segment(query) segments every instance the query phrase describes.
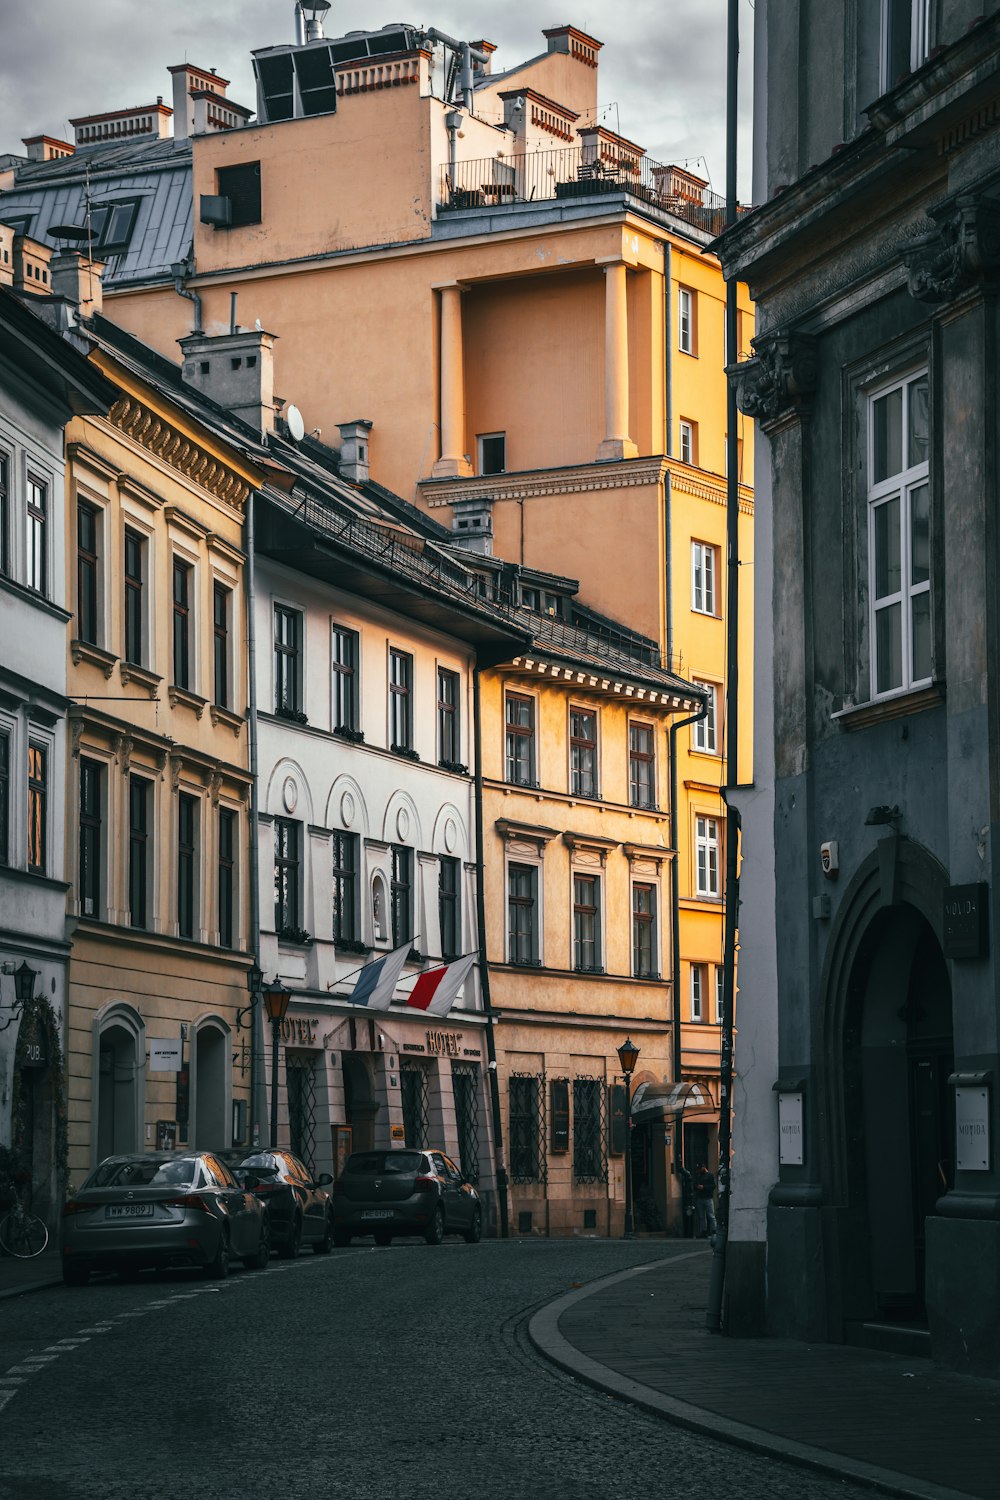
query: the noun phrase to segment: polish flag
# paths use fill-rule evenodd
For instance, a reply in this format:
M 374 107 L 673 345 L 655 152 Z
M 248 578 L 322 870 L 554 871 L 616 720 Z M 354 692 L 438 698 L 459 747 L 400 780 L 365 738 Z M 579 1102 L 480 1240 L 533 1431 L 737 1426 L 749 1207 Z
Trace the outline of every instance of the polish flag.
M 419 976 L 406 1001 L 407 1006 L 421 1010 L 430 1015 L 442 1017 L 448 1014 L 463 984 L 477 961 L 477 955 L 473 952 L 445 966 L 426 971 Z
M 352 1004 L 366 1006 L 370 1010 L 389 1010 L 396 984 L 402 972 L 411 948 L 410 941 L 377 960 L 364 966 L 349 997 Z

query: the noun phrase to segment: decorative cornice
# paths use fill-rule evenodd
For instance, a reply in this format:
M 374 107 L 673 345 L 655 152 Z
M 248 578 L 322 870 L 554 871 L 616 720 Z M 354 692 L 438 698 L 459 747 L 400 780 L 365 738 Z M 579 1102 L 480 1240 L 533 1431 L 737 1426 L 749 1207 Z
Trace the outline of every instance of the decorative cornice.
M 752 340 L 756 353 L 752 358 L 728 369 L 727 373 L 735 388 L 737 403 L 741 411 L 760 422 L 765 427 L 789 416 L 804 417 L 810 407 L 817 380 L 817 362 L 814 338 L 800 334 L 776 333 Z
M 233 470 L 196 443 L 134 396 L 124 396 L 111 407 L 108 420 L 127 436 L 196 485 L 229 505 L 242 508 L 250 492 L 250 486 Z
M 667 462 L 661 455 L 625 460 L 576 465 L 556 469 L 548 468 L 510 474 L 420 481 L 420 488 L 430 509 L 474 499 L 493 502 L 658 484 L 667 470 Z
M 913 241 L 903 252 L 910 295 L 919 301 L 932 304 L 948 303 L 965 291 L 1000 271 L 1000 204 L 977 195 L 968 194 L 960 196 L 943 209 L 931 211 L 936 228 Z

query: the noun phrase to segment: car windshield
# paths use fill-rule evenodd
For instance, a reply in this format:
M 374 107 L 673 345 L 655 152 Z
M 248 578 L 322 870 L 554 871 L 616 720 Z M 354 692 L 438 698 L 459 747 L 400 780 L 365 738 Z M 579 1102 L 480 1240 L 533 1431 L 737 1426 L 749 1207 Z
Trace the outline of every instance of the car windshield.
M 251 1170 L 258 1175 L 278 1174 L 279 1168 L 276 1158 L 267 1153 L 257 1153 L 244 1159 L 240 1165 L 240 1170 Z
M 165 1162 L 154 1160 L 112 1160 L 103 1162 L 85 1183 L 86 1188 L 169 1186 L 189 1186 L 193 1183 L 197 1170 L 197 1158 L 181 1158 Z
M 396 1151 L 358 1153 L 351 1156 L 346 1165 L 345 1172 L 350 1174 L 387 1176 L 392 1175 L 406 1175 L 419 1173 L 423 1166 L 423 1158 L 419 1152 L 398 1150 Z

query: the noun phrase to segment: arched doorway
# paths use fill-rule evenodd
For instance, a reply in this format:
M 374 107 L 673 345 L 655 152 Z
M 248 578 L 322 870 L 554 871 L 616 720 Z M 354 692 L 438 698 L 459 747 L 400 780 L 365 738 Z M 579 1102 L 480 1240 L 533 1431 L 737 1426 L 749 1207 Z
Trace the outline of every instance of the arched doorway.
M 345 1108 L 345 1122 L 352 1127 L 352 1150 L 368 1150 L 374 1147 L 374 1118 L 379 1106 L 374 1097 L 371 1075 L 365 1061 L 356 1054 L 344 1053 L 343 1058 L 343 1073 Z
M 133 1012 L 123 1010 L 111 1014 L 99 1024 L 95 1084 L 95 1163 L 112 1154 L 142 1151 L 141 1128 L 143 1094 L 142 1076 L 145 1060 L 145 1035 L 140 1018 L 136 1017 L 138 1024 L 130 1023 Z
M 206 1149 L 219 1149 L 229 1145 L 230 1056 L 228 1035 L 220 1023 L 211 1021 L 200 1024 L 195 1034 L 194 1067 L 195 1144 Z
M 860 1128 L 848 1129 L 848 1180 L 853 1219 L 867 1222 L 871 1295 L 875 1316 L 888 1321 L 921 1322 L 925 1319 L 925 1225 L 938 1200 L 953 1186 L 953 1104 L 948 1079 L 954 1065 L 950 977 L 938 939 L 926 918 L 911 904 L 899 904 L 884 909 L 873 918 L 858 949 L 850 977 L 844 1036 L 844 1061 L 847 1107 L 860 1113 Z

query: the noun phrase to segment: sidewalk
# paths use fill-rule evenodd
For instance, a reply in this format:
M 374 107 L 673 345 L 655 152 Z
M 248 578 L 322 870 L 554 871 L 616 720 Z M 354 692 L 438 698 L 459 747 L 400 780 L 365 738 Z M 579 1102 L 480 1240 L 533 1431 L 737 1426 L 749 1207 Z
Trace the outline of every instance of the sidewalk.
M 27 1260 L 20 1260 L 0 1253 L 0 1300 L 43 1287 L 62 1284 L 60 1255 L 51 1242 L 43 1255 Z
M 1000 1489 L 1000 1383 L 946 1373 L 926 1360 L 835 1345 L 808 1345 L 786 1340 L 732 1339 L 705 1331 L 705 1318 L 711 1251 L 687 1243 L 665 1260 L 611 1277 L 555 1300 L 532 1318 L 529 1333 L 538 1350 L 581 1379 L 682 1424 L 735 1443 L 919 1500 L 957 1500 L 958 1496 L 995 1500 Z

